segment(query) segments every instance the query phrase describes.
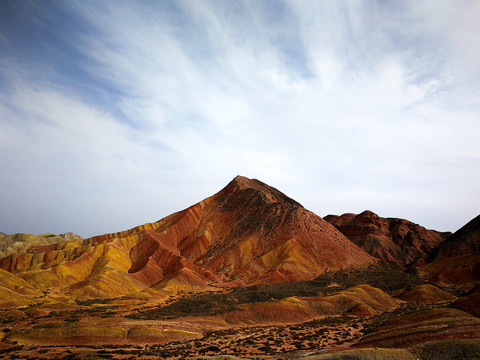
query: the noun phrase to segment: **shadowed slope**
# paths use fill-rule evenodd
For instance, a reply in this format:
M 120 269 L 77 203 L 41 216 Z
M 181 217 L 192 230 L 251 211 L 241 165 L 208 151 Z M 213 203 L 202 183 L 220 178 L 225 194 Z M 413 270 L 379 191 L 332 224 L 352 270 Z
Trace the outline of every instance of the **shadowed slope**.
M 330 351 L 325 352 L 327 353 L 306 356 L 302 356 L 302 359 L 309 360 L 417 360 L 414 355 L 410 353 L 406 350 L 388 349 L 358 349 L 352 350 Z
M 480 281 L 480 214 L 457 231 L 452 235 L 448 237 L 446 241 L 434 249 L 427 260 L 427 265 L 422 267 L 422 271 L 428 276 L 431 281 L 442 283 L 448 285 L 455 285 L 467 290 L 471 289 L 474 285 Z
M 393 218 L 382 218 L 370 211 L 367 210 L 358 215 L 349 213 L 340 216 L 332 215 L 325 216 L 325 219 L 332 224 L 353 242 L 370 254 L 389 263 L 402 268 L 416 260 L 422 260 L 426 258 L 432 249 L 440 243 L 444 241 L 448 233 L 442 233 L 432 230 L 428 230 L 421 226 L 403 219 Z
M 421 311 L 398 317 L 391 318 L 372 332 L 364 337 L 356 346 L 361 347 L 374 347 L 372 346 L 395 348 L 403 348 L 412 346 L 417 344 L 431 341 L 464 338 L 480 338 L 480 320 L 462 311 L 451 309 L 440 308 Z
M 409 350 L 416 355 L 416 359 L 427 360 L 455 360 L 476 359 L 480 359 L 480 339 L 456 339 L 452 340 L 448 340 L 434 341 L 419 345 Z
M 428 262 L 460 256 L 467 255 L 480 252 L 480 215 L 477 216 L 446 239 L 446 241 L 434 249 L 427 260 Z
M 451 304 L 451 307 L 457 309 L 464 311 L 468 313 L 477 317 L 480 317 L 480 293 L 477 292 L 466 296 L 462 298 L 458 299 Z

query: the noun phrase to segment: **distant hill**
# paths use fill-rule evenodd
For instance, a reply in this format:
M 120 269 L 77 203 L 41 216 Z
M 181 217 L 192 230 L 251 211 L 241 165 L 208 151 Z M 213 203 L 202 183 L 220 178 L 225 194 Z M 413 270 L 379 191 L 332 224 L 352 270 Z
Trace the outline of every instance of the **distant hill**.
M 51 233 L 39 235 L 26 234 L 20 233 L 7 235 L 3 233 L 0 233 L 0 258 L 13 254 L 26 251 L 31 246 L 37 244 L 54 244 L 62 242 L 68 240 L 81 239 L 81 237 L 73 233 L 69 232 L 64 234 L 56 235 Z

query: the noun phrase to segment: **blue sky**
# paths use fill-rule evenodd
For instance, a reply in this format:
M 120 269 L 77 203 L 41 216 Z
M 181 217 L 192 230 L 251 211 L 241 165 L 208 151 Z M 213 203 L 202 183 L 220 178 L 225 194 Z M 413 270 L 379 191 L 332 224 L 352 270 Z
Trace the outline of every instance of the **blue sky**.
M 220 190 L 237 174 L 260 179 L 286 193 L 320 216 L 371 210 L 385 217 L 402 217 L 432 229 L 454 231 L 478 214 L 480 164 L 480 2 L 476 1 L 264 1 L 1 1 L 0 10 L 0 231 L 34 233 L 73 231 L 85 237 L 125 229 L 160 218 L 187 207 Z

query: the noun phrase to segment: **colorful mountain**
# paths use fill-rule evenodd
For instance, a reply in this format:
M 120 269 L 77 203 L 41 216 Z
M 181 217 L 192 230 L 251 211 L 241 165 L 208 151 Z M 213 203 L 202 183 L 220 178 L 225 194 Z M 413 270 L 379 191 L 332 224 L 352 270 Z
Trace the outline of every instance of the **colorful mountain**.
M 67 241 L 29 245 L 24 252 L 10 254 L 0 260 L 0 268 L 9 271 L 33 286 L 39 285 L 48 290 L 56 289 L 73 297 L 119 297 L 151 289 L 158 293 L 170 294 L 186 290 L 219 289 L 244 285 L 310 280 L 323 273 L 367 267 L 375 262 L 374 258 L 354 244 L 328 223 L 276 189 L 258 181 L 238 176 L 218 193 L 188 208 L 153 223 L 146 224 L 126 231 L 94 237 L 89 239 L 73 239 Z
M 200 202 L 157 221 L 119 232 L 83 239 L 72 233 L 58 235 L 0 234 L 0 357 L 7 359 L 26 358 L 92 359 L 97 358 L 165 358 L 240 359 L 262 358 L 269 359 L 416 359 L 437 359 L 439 351 L 453 358 L 477 358 L 480 353 L 479 301 L 480 275 L 480 215 L 453 234 L 429 230 L 408 220 L 381 217 L 368 210 L 359 214 L 327 215 L 324 220 L 278 190 L 258 180 L 237 176 L 222 190 Z

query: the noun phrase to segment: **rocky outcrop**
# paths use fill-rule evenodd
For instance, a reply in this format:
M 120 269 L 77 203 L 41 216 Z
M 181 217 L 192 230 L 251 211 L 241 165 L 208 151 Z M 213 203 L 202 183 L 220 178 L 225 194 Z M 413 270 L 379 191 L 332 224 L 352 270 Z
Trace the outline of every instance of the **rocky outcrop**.
M 334 215 L 329 215 L 324 218 L 333 225 L 352 241 L 371 255 L 403 269 L 409 264 L 413 262 L 425 259 L 433 248 L 445 240 L 448 234 L 426 229 L 419 225 L 403 219 L 393 218 L 383 218 L 370 211 L 367 210 L 357 215 L 349 213 L 340 216 Z

